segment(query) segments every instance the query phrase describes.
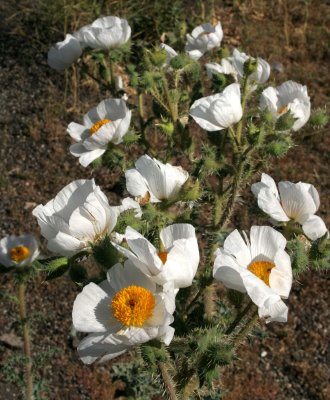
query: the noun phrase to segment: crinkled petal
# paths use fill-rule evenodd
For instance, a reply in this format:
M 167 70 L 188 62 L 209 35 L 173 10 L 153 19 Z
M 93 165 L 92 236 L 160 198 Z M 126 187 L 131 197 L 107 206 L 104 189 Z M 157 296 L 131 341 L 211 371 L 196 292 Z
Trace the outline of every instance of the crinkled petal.
M 320 238 L 325 235 L 328 230 L 324 222 L 319 216 L 313 215 L 312 215 L 303 223 L 302 228 L 305 234 L 308 238 L 312 240 L 316 240 Z

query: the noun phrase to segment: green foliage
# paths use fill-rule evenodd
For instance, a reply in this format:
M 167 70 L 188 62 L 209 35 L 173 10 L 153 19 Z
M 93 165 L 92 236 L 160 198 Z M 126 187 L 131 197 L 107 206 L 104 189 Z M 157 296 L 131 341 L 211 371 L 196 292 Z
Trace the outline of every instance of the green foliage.
M 146 368 L 143 362 L 137 360 L 130 363 L 124 363 L 116 364 L 112 366 L 112 380 L 114 381 L 119 380 L 125 383 L 126 386 L 124 392 L 125 397 L 128 400 L 141 400 L 150 399 L 154 396 L 160 394 L 161 390 L 159 383 L 155 377 L 148 368 Z
M 228 300 L 237 308 L 240 308 L 242 305 L 245 297 L 243 293 L 239 292 L 238 291 L 233 289 L 229 289 L 227 293 Z
M 278 136 L 278 138 L 274 138 L 274 140 L 272 140 L 266 145 L 265 150 L 269 155 L 279 157 L 284 156 L 293 145 L 293 143 L 292 138 L 288 135 L 286 136 Z

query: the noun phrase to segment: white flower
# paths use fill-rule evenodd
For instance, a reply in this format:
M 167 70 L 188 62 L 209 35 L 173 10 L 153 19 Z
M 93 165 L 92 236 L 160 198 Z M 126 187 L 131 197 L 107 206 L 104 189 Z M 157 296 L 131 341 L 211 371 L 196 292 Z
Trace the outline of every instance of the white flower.
M 200 126 L 204 129 L 210 131 L 216 131 L 224 129 L 238 122 L 242 117 L 243 112 L 242 111 L 240 91 L 240 87 L 238 83 L 233 83 L 225 88 L 223 92 L 196 100 L 190 108 L 190 114 L 197 123 Z
M 161 49 L 165 51 L 166 55 L 166 60 L 164 64 L 165 65 L 169 65 L 171 60 L 177 56 L 178 54 L 173 48 L 168 45 L 161 43 L 160 46 Z
M 230 61 L 226 59 L 221 59 L 221 64 L 215 63 L 208 63 L 205 65 L 207 72 L 208 77 L 211 79 L 213 74 L 219 74 L 232 75 L 236 82 L 237 80 L 237 71 L 234 67 L 230 62 Z
M 39 204 L 33 211 L 33 215 L 37 217 L 39 225 L 41 229 L 41 233 L 48 241 L 48 249 L 53 252 L 66 256 L 71 256 L 89 247 L 90 243 L 94 243 L 105 236 L 111 233 L 116 224 L 118 212 L 109 206 L 107 198 L 101 190 L 99 186 L 96 186 L 94 180 L 77 180 L 64 187 L 55 197 L 44 206 Z
M 311 106 L 309 97 L 307 91 L 307 87 L 292 81 L 288 81 L 275 88 L 269 87 L 263 91 L 260 100 L 260 107 L 263 109 L 267 108 L 272 113 L 274 120 L 275 120 L 287 112 L 290 111 L 296 120 L 292 129 L 296 131 L 306 124 L 310 116 Z
M 77 143 L 70 146 L 70 151 L 75 157 L 79 157 L 80 164 L 86 167 L 93 161 L 104 154 L 110 142 L 117 144 L 121 143 L 129 128 L 131 117 L 131 111 L 127 108 L 125 100 L 119 99 L 115 99 L 109 98 L 99 103 L 98 106 L 90 110 L 83 118 L 84 123 L 83 125 L 73 122 L 69 124 L 67 131 L 69 134 Z
M 270 73 L 270 65 L 264 60 L 258 57 L 257 60 L 257 69 L 254 73 L 249 76 L 249 79 L 257 83 L 263 84 L 268 80 Z M 237 72 L 239 77 L 242 78 L 244 74 L 244 63 L 250 59 L 255 60 L 251 57 L 242 52 L 240 52 L 236 49 L 234 49 L 231 61 Z
M 152 158 L 147 155 L 143 155 L 135 162 L 136 169 L 130 169 L 125 172 L 127 190 L 132 195 L 137 197 L 140 204 L 150 201 L 151 202 L 161 202 L 162 200 L 174 198 L 179 192 L 181 188 L 190 175 L 180 167 L 176 167 L 169 164 L 164 164 L 157 160 Z
M 6 237 L 0 240 L 0 265 L 7 267 L 23 267 L 32 263 L 36 260 L 39 255 L 38 243 L 34 237 L 30 235 L 15 236 L 11 235 L 13 236 Z
M 63 71 L 78 59 L 82 53 L 82 49 L 80 44 L 78 40 L 73 36 L 69 34 L 67 34 L 64 41 L 56 43 L 55 46 L 51 47 L 48 53 L 48 63 L 50 67 L 59 71 Z
M 160 235 L 161 249 L 157 250 L 149 241 L 131 227 L 126 227 L 125 237 L 129 250 L 125 248 L 115 245 L 117 249 L 130 259 L 141 271 L 149 276 L 155 282 L 160 285 L 164 285 L 172 281 L 175 289 L 177 289 L 190 286 L 197 271 L 200 259 L 198 245 L 194 227 L 189 224 L 173 224 L 161 230 Z
M 169 326 L 173 321 L 172 315 L 167 311 L 164 300 L 164 294 L 159 287 L 128 260 L 124 265 L 116 264 L 108 271 L 107 279 L 99 285 L 89 283 L 77 297 L 73 306 L 72 318 L 75 329 L 82 332 L 89 332 L 88 336 L 81 341 L 78 347 L 79 356 L 85 364 L 90 364 L 98 359 L 102 362 L 109 360 L 123 353 L 132 346 L 143 343 L 156 338 L 162 341 L 167 345 L 171 342 L 175 329 Z
M 127 21 L 118 17 L 112 16 L 97 18 L 92 24 L 83 27 L 73 34 L 81 42 L 82 46 L 97 49 L 107 49 L 117 47 L 126 43 L 130 39 L 131 33 L 131 29 Z
M 261 182 L 256 183 L 252 185 L 251 189 L 253 193 L 257 198 L 258 206 L 274 220 L 281 222 L 285 222 L 293 220 L 301 224 L 305 235 L 313 241 L 323 236 L 328 231 L 322 219 L 315 215 L 319 207 L 320 203 L 318 192 L 313 185 L 301 182 L 295 184 L 287 181 L 279 182 L 278 186 L 279 190 L 277 189 L 275 181 L 268 174 L 262 174 Z
M 252 226 L 250 233 L 250 244 L 247 237 L 245 242 L 237 230 L 233 231 L 226 239 L 224 243 L 224 247 L 217 250 L 213 273 L 214 278 L 223 282 L 226 287 L 248 294 L 251 299 L 259 308 L 259 316 L 267 318 L 266 322 L 274 321 L 287 322 L 287 307 L 281 299 L 289 296 L 292 284 L 292 272 L 290 258 L 288 254 L 284 251 L 286 244 L 286 240 L 283 235 L 270 227 L 264 226 Z
M 212 49 L 216 47 L 220 47 L 223 37 L 223 33 L 221 23 L 219 22 L 214 26 L 209 23 L 202 24 L 194 29 L 191 34 L 186 34 L 187 40 L 185 50 L 188 54 L 191 59 L 197 60 L 202 57 L 205 52 Z

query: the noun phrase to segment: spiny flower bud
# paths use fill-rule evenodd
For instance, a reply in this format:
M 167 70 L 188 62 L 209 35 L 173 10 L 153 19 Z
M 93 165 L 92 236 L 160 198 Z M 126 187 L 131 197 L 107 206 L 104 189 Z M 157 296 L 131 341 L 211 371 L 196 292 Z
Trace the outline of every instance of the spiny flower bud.
M 172 58 L 170 62 L 170 66 L 174 69 L 181 69 L 185 67 L 186 65 L 190 63 L 190 61 L 189 57 L 185 54 L 178 54 L 176 57 Z
M 318 110 L 314 110 L 310 118 L 310 120 L 309 122 L 313 127 L 318 128 L 324 127 L 329 121 L 329 116 L 327 112 L 323 109 L 316 109 Z
M 292 147 L 293 143 L 291 137 L 286 137 L 288 138 L 283 138 L 276 141 L 274 141 L 270 143 L 266 146 L 266 150 L 270 155 L 279 157 L 285 155 L 290 148 Z
M 150 54 L 150 60 L 153 65 L 157 67 L 161 67 L 166 61 L 166 56 L 167 58 L 166 51 L 162 49 L 156 49 L 155 51 Z
M 169 136 L 171 136 L 173 134 L 174 130 L 174 126 L 172 122 L 170 121 L 164 121 L 161 123 L 156 125 L 162 130 L 162 132 Z
M 180 197 L 182 201 L 194 201 L 199 199 L 201 195 L 201 191 L 200 184 L 198 179 L 195 180 L 194 178 L 190 177 L 185 183 L 182 188 L 181 190 Z
M 246 61 L 245 61 L 243 69 L 246 76 L 249 76 L 256 72 L 258 67 L 258 61 L 254 59 L 250 58 Z
M 278 131 L 285 131 L 290 130 L 293 126 L 295 122 L 295 119 L 293 115 L 290 111 L 289 111 L 284 114 L 280 116 L 277 120 L 275 125 L 275 129 Z

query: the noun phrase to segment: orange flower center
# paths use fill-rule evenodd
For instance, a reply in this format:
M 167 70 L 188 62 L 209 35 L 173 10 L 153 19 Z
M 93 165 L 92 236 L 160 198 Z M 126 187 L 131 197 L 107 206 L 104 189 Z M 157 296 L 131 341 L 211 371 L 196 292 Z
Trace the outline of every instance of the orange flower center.
M 111 304 L 111 309 L 115 318 L 124 325 L 128 327 L 132 326 L 137 327 L 142 327 L 145 321 L 151 317 L 155 306 L 155 296 L 148 290 L 139 286 L 132 285 L 120 290 L 113 298 Z
M 109 119 L 103 119 L 98 121 L 90 128 L 90 134 L 92 135 L 96 133 L 102 126 L 112 121 Z
M 285 105 L 281 107 L 278 109 L 278 114 L 281 115 L 285 114 L 288 110 L 288 105 Z
M 23 245 L 19 245 L 10 249 L 10 259 L 15 262 L 18 263 L 28 258 L 30 254 L 30 252 L 29 248 Z
M 168 253 L 164 251 L 160 251 L 158 254 L 159 257 L 163 263 L 164 264 L 166 263 L 167 259 Z
M 275 264 L 271 262 L 267 261 L 255 261 L 248 266 L 248 270 L 250 271 L 263 281 L 265 284 L 269 286 L 269 278 L 271 271 L 275 266 Z

